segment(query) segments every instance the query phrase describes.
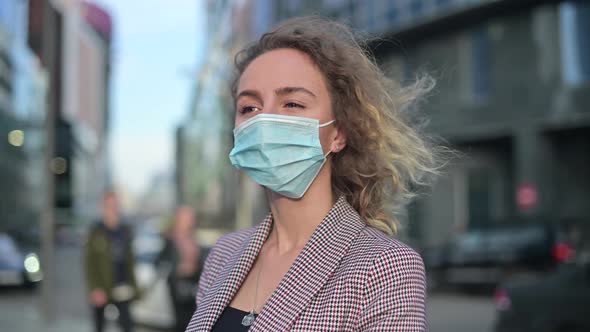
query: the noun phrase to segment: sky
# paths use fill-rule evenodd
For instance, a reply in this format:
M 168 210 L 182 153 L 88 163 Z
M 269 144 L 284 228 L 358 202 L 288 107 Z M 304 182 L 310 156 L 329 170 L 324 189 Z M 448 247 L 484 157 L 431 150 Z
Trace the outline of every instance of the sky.
M 113 71 L 111 78 L 111 139 L 110 144 L 113 170 L 116 185 L 131 193 L 140 194 L 155 174 L 172 171 L 174 154 L 174 137 L 175 129 L 187 115 L 191 92 L 202 54 L 202 47 L 205 41 L 203 36 L 205 15 L 201 8 L 202 0 L 93 0 L 111 13 L 113 20 L 114 43 L 112 55 Z

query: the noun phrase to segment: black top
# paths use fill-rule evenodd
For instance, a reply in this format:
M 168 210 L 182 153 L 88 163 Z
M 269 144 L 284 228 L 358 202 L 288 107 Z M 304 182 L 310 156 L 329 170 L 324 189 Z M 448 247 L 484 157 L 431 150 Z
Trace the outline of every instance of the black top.
M 128 253 L 128 244 L 130 236 L 128 231 L 123 225 L 119 225 L 114 229 L 105 227 L 107 235 L 110 241 L 111 254 L 112 256 L 115 276 L 114 277 L 115 284 L 125 284 L 130 282 L 127 270 L 126 261 Z
M 249 330 L 250 326 L 246 326 L 242 325 L 242 319 L 250 313 L 237 309 L 228 306 L 224 310 L 214 326 L 211 332 L 245 332 Z M 255 317 L 259 316 L 255 314 Z
M 172 240 L 166 238 L 165 246 L 156 259 L 156 264 L 158 268 L 161 268 L 163 264 L 168 264 L 171 271 L 168 275 L 167 280 L 174 302 L 185 302 L 185 305 L 191 305 L 195 304 L 195 299 L 198 281 L 203 268 L 205 259 L 208 252 L 207 248 L 200 248 L 200 253 L 197 264 L 197 268 L 193 274 L 188 276 L 177 276 L 176 270 L 180 260 L 180 254 L 176 248 L 176 246 Z

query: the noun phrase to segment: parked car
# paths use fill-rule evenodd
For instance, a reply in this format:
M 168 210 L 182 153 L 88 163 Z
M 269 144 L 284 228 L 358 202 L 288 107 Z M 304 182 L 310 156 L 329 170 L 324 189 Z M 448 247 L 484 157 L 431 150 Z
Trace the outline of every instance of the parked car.
M 25 251 L 16 243 L 12 237 L 4 233 L 0 233 L 0 286 L 26 286 L 31 287 L 35 285 L 43 279 L 43 275 L 39 258 L 35 252 L 29 251 Z
M 517 274 L 550 271 L 562 262 L 570 258 L 573 249 L 566 236 L 563 227 L 555 224 L 544 222 L 518 221 L 498 223 L 491 226 L 472 230 L 458 236 L 444 246 L 424 251 L 423 255 L 431 287 L 448 285 L 471 286 L 495 286 L 508 277 Z
M 496 332 L 519 332 L 523 331 L 554 332 L 575 332 L 590 331 L 590 261 L 586 260 L 585 262 L 575 262 L 562 265 L 555 271 L 545 276 L 539 277 L 520 278 L 506 282 L 497 288 L 495 295 L 497 315 L 495 326 Z

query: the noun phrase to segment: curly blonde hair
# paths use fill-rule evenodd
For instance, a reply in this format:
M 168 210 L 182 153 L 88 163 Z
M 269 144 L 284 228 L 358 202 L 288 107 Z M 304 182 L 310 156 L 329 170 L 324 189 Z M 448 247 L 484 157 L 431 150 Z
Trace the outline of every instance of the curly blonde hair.
M 346 148 L 332 158 L 332 183 L 334 193 L 338 196 L 346 196 L 347 200 L 365 221 L 369 225 L 391 235 L 397 233 L 399 222 L 397 213 L 415 194 L 416 189 L 426 184 L 426 175 L 438 173 L 436 153 L 424 137 L 403 118 L 404 110 L 433 87 L 434 81 L 428 77 L 419 78 L 413 85 L 404 87 L 384 75 L 368 52 L 365 42 L 355 36 L 351 29 L 342 24 L 317 17 L 303 17 L 287 20 L 236 55 L 235 62 L 237 72 L 232 87 L 232 93 L 235 98 L 239 78 L 252 61 L 263 53 L 280 48 L 296 49 L 308 55 L 324 75 L 331 95 L 332 107 L 338 128 L 347 134 Z

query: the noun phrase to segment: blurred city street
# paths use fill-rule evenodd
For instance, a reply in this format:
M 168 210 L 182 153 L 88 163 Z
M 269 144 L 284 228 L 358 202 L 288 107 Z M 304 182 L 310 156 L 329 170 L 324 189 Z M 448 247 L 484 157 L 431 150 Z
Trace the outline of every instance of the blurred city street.
M 83 278 L 81 268 L 81 249 L 74 247 L 59 247 L 56 253 L 56 269 L 57 273 L 56 288 L 56 297 L 54 301 L 57 318 L 53 324 L 48 324 L 42 319 L 39 286 L 35 289 L 17 288 L 0 288 L 0 326 L 2 331 L 21 332 L 37 331 L 60 332 L 77 332 L 92 331 L 92 322 L 90 318 L 90 309 L 85 297 Z M 108 332 L 118 331 L 116 323 L 110 322 Z M 138 327 L 136 332 L 152 332 L 153 330 L 143 327 Z

